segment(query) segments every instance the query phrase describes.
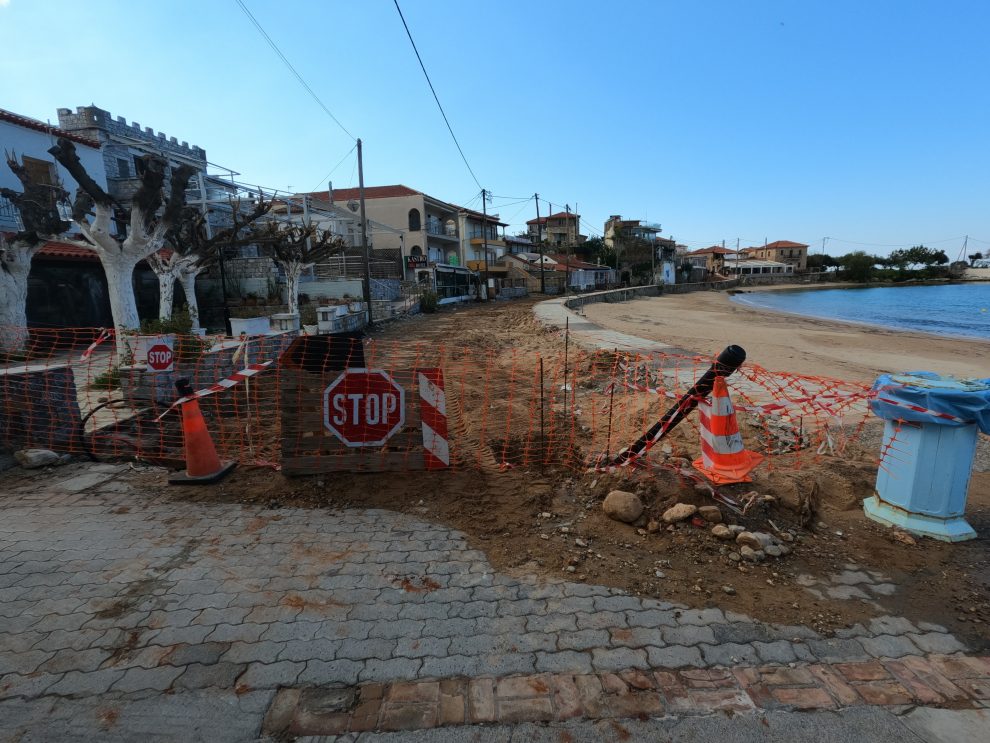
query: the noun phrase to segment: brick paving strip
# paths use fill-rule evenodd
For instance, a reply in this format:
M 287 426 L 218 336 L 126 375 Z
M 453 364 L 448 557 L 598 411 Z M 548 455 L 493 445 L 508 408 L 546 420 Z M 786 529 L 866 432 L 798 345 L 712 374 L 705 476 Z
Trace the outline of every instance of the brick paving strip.
M 617 673 L 585 674 L 548 673 L 489 678 L 423 680 L 368 684 L 350 687 L 298 687 L 279 690 L 265 718 L 262 732 L 270 737 L 336 735 L 352 732 L 415 730 L 469 724 L 561 721 L 574 718 L 597 719 L 705 715 L 717 712 L 730 714 L 785 710 L 835 710 L 848 707 L 921 705 L 960 708 L 990 708 L 990 657 L 956 656 L 921 656 L 853 663 L 673 670 L 628 670 Z

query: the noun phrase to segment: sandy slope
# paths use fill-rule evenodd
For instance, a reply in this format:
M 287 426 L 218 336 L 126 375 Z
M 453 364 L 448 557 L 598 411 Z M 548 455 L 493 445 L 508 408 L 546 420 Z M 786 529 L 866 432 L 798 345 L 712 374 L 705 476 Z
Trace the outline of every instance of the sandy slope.
M 705 353 L 713 353 L 731 342 L 746 348 L 750 360 L 767 368 L 870 382 L 879 372 L 923 369 L 960 376 L 990 377 L 990 342 L 962 340 L 810 318 L 750 307 L 730 301 L 730 296 L 721 292 L 699 292 L 623 303 L 590 305 L 585 308 L 587 318 L 605 327 Z

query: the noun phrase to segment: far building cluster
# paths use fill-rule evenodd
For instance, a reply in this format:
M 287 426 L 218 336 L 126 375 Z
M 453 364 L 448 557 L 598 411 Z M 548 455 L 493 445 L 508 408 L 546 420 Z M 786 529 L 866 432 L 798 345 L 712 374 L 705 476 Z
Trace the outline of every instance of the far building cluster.
M 711 281 L 802 272 L 807 266 L 807 245 L 781 240 L 738 250 L 715 246 L 693 251 L 662 234 L 661 224 L 612 214 L 594 238 L 582 233 L 582 216 L 569 208 L 530 218 L 516 235 L 498 214 L 460 205 L 407 185 L 368 185 L 364 190 L 374 300 L 390 302 L 412 291 L 433 290 L 441 303 L 488 297 L 512 297 L 534 292 L 586 291 L 633 284 Z M 202 211 L 208 230 L 220 230 L 229 225 L 234 209 L 263 195 L 240 181 L 236 170 L 209 162 L 205 149 L 94 106 L 57 109 L 57 126 L 0 109 L 0 143 L 42 181 L 74 194 L 77 185 L 48 152 L 60 136 L 72 140 L 87 171 L 119 204 L 126 205 L 138 186 L 139 160 L 149 153 L 163 158 L 173 167 L 189 164 L 196 170 L 187 190 L 187 205 Z M 339 253 L 307 269 L 299 288 L 307 299 L 360 297 L 365 267 L 357 188 L 330 188 L 324 191 L 275 195 L 274 213 L 285 219 L 315 223 L 341 237 Z M 96 256 L 83 248 L 51 240 L 35 257 L 29 283 L 29 322 L 39 325 L 106 325 L 110 320 L 105 286 Z M 201 274 L 195 289 L 206 314 L 232 297 L 237 301 L 276 304 L 285 279 L 276 263 L 260 248 L 242 245 L 222 253 L 220 264 Z M 133 278 L 141 316 L 154 316 L 159 292 L 154 274 L 142 262 Z M 13 204 L 0 196 L 0 237 L 14 235 L 22 226 Z M 17 189 L 17 180 L 6 167 L 0 169 L 0 186 Z M 114 229 L 127 230 L 122 221 Z

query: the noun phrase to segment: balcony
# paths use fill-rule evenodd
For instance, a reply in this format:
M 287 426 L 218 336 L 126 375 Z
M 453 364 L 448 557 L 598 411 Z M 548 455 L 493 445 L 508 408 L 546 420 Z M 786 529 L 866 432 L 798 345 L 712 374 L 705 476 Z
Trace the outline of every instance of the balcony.
M 20 218 L 19 211 L 13 203 L 4 197 L 0 196 L 0 230 L 18 232 L 24 229 Z
M 435 221 L 428 220 L 426 224 L 426 231 L 429 236 L 451 241 L 455 243 L 458 239 L 456 225 L 447 225 L 439 220 Z

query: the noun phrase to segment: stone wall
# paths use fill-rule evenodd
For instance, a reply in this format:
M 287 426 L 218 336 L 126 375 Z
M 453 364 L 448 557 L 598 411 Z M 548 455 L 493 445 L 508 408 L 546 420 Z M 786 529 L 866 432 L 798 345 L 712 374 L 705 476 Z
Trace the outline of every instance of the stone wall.
M 43 448 L 59 451 L 78 450 L 82 425 L 73 370 L 67 365 L 53 366 L 29 366 L 0 370 L 0 449 Z

